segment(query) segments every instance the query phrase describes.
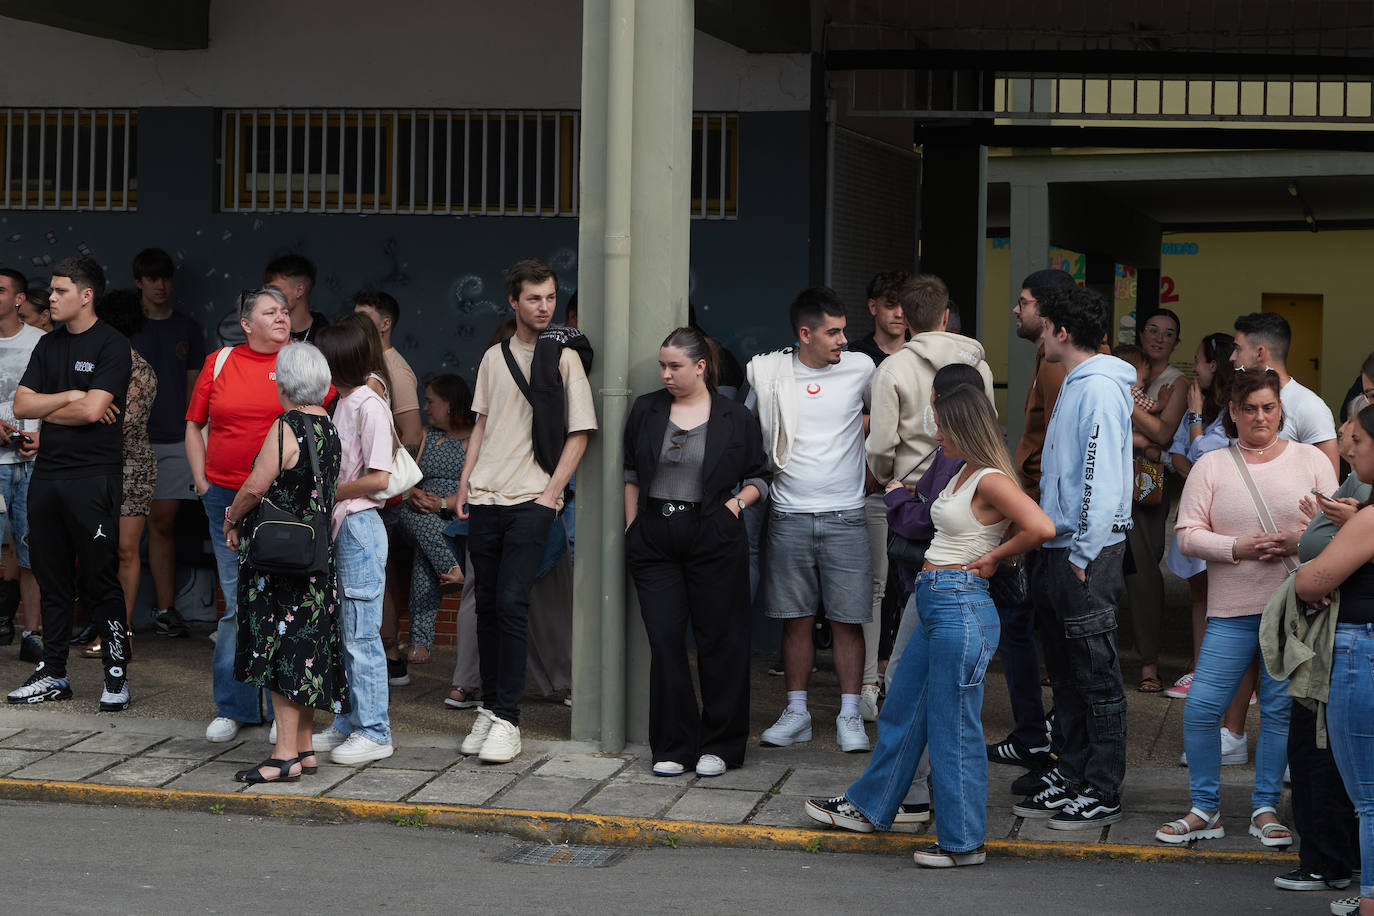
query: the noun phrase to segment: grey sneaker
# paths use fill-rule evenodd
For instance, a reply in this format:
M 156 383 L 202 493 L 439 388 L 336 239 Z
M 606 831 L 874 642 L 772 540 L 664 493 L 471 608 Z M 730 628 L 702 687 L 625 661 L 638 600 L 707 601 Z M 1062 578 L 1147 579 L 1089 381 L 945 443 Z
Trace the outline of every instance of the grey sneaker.
M 797 743 L 809 742 L 812 738 L 812 721 L 809 712 L 797 712 L 787 708 L 775 723 L 761 734 L 760 742 L 762 746 L 785 747 Z
M 865 729 L 862 717 L 858 715 L 841 715 L 836 718 L 837 741 L 841 750 L 846 753 L 857 752 L 867 752 L 871 750 L 871 744 Z

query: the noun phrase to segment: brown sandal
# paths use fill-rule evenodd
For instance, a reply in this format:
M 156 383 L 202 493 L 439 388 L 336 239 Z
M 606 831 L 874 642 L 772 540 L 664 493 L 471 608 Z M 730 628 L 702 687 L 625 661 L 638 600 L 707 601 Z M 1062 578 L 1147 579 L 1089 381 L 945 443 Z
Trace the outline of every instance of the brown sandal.
M 1141 678 L 1138 687 L 1138 692 L 1150 694 L 1156 694 L 1163 692 L 1163 686 L 1161 680 L 1157 677 L 1146 676 Z

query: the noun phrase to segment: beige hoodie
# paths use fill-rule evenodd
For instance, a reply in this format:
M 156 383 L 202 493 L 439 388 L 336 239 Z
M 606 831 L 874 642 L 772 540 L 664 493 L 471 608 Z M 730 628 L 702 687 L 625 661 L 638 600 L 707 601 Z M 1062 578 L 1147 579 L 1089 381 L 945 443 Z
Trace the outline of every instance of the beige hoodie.
M 902 348 L 879 365 L 873 377 L 869 435 L 866 446 L 870 468 L 880 484 L 885 485 L 894 478 L 901 478 L 922 462 L 935 447 L 936 424 L 930 404 L 933 377 L 940 368 L 951 363 L 963 363 L 974 366 L 983 378 L 986 394 L 991 402 L 993 396 L 992 375 L 981 343 L 972 338 L 944 331 L 916 333 Z

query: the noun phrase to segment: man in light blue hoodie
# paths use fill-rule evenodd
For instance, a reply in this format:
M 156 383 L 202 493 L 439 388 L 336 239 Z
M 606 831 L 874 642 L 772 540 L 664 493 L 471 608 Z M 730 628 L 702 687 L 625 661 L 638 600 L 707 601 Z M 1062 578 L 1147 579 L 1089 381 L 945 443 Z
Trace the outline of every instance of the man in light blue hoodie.
M 1067 372 L 1047 428 L 1041 467 L 1041 506 L 1055 523 L 1056 534 L 1037 555 L 1032 590 L 1063 743 L 1057 768 L 1045 776 L 1045 789 L 1013 807 L 1017 816 L 1048 819 L 1049 828 L 1069 830 L 1098 828 L 1121 820 L 1120 790 L 1125 771 L 1126 707 L 1116 643 L 1116 608 L 1124 586 L 1123 567 L 1126 534 L 1132 523 L 1131 387 L 1136 371 L 1122 360 L 1097 352 L 1111 322 L 1108 305 L 1097 291 L 1074 286 L 1039 301 L 1045 359 L 1062 363 Z

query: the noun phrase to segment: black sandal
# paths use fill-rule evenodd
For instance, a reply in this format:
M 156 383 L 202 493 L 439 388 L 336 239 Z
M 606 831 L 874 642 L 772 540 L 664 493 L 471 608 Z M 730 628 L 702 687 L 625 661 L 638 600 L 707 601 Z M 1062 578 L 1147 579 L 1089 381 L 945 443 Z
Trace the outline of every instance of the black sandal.
M 299 761 L 299 757 L 283 760 L 269 757 L 255 767 L 237 771 L 234 778 L 237 781 L 252 785 L 277 781 L 292 782 L 300 781 L 300 774 L 290 775 L 289 771 L 292 765 Z M 278 769 L 278 776 L 269 778 L 262 775 L 261 770 L 264 766 Z
M 313 775 L 317 773 L 318 769 L 318 764 L 309 766 L 305 765 L 303 761 L 308 757 L 316 757 L 316 752 L 312 749 L 308 749 L 300 753 L 296 759 L 301 761 L 302 771 L 302 775 Z

